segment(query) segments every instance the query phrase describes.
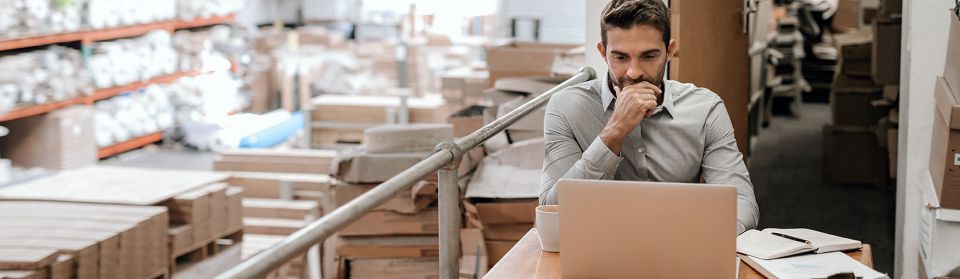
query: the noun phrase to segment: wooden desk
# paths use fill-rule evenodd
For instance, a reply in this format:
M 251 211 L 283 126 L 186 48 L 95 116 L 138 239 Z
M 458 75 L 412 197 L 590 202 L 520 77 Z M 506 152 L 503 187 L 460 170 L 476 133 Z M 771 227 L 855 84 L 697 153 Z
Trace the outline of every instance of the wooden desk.
M 535 228 L 529 231 L 483 278 L 561 278 L 560 253 L 541 252 L 539 238 Z M 851 257 L 872 268 L 873 268 L 871 247 L 864 243 L 862 250 L 846 253 Z M 764 278 L 762 275 L 741 261 L 738 278 L 743 279 Z

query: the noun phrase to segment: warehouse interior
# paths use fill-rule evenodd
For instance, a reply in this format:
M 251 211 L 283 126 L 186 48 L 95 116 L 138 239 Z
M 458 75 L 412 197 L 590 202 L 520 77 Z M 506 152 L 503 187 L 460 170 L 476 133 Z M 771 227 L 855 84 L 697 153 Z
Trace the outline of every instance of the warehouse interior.
M 682 183 L 725 188 L 738 197 L 724 201 L 739 229 L 722 240 L 722 254 L 737 254 L 737 264 L 717 269 L 745 278 L 817 278 L 849 273 L 857 278 L 960 278 L 960 107 L 960 47 L 960 0 L 758 0 L 736 1 L 647 0 L 493 0 L 471 1 L 407 0 L 167 0 L 142 2 L 110 0 L 11 0 L 0 8 L 0 279 L 81 278 L 558 278 L 562 277 L 701 278 L 714 266 L 707 258 L 662 253 L 654 242 L 675 242 L 674 250 L 709 255 L 711 250 L 671 235 L 674 228 L 711 226 L 689 220 L 717 215 L 708 204 L 684 199 L 663 201 L 664 210 L 633 212 L 657 207 L 636 202 L 612 205 L 590 199 L 584 204 L 618 211 L 582 241 L 554 249 L 584 231 L 566 223 L 590 224 L 576 213 L 561 214 L 549 191 L 582 181 L 618 180 L 658 196 L 657 187 Z M 623 87 L 607 34 L 646 25 L 660 28 L 653 13 L 663 14 L 669 39 L 662 41 L 663 79 L 649 81 L 659 98 L 631 129 L 668 135 L 626 137 L 623 152 L 611 146 L 601 109 L 599 127 L 584 128 L 575 111 L 559 109 L 575 92 L 591 92 L 598 102 L 613 93 L 606 119 L 617 118 L 621 93 L 640 92 L 636 84 Z M 733 175 L 742 166 L 746 185 L 713 174 L 717 148 L 706 131 L 691 146 L 677 124 L 695 104 L 685 105 L 704 92 L 720 101 L 720 127 L 729 133 Z M 577 157 L 562 169 L 560 183 L 549 170 L 562 162 L 557 125 L 569 130 Z M 644 249 L 585 255 L 593 247 L 621 248 L 600 236 L 623 235 Z M 662 7 L 630 15 L 631 27 L 607 24 L 610 8 Z M 697 153 L 693 181 L 670 171 L 684 167 L 688 152 Z M 624 161 L 602 176 L 590 176 L 606 157 Z M 744 222 L 744 190 L 755 217 Z M 678 83 L 691 83 L 699 91 L 676 93 Z M 644 254 L 657 253 L 660 265 L 645 260 Z M 577 129 L 600 132 L 581 138 Z M 705 130 L 716 122 L 696 120 Z M 630 166 L 647 175 L 631 176 Z

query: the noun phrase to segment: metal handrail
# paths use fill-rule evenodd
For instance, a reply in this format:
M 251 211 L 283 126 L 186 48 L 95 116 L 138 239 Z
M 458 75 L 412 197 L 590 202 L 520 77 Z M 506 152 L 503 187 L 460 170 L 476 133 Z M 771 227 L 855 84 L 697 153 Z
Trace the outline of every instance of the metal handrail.
M 217 278 L 259 278 L 300 254 L 384 203 L 400 192 L 407 189 L 427 175 L 438 171 L 438 187 L 440 238 L 440 278 L 458 278 L 460 250 L 459 192 L 457 168 L 464 153 L 472 149 L 527 115 L 545 105 L 554 94 L 565 88 L 583 82 L 594 79 L 596 75 L 592 68 L 584 67 L 574 76 L 514 110 L 486 125 L 467 136 L 452 142 L 441 143 L 432 155 L 306 226 L 295 232 L 276 245 L 242 262 L 236 266 L 217 276 Z

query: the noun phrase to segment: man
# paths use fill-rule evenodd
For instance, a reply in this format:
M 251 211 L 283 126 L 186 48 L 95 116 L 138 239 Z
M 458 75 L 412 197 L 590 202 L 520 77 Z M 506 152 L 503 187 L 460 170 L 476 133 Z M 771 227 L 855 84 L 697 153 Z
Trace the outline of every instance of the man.
M 544 125 L 546 153 L 541 176 L 540 204 L 558 204 L 557 181 L 562 178 L 651 181 L 697 183 L 702 178 L 706 183 L 735 185 L 737 189 L 737 234 L 756 227 L 758 219 L 758 209 L 749 175 L 737 146 L 732 125 L 722 100 L 713 91 L 690 84 L 664 79 L 666 65 L 678 48 L 678 42 L 670 39 L 668 10 L 662 0 L 613 0 L 604 8 L 601 18 L 601 39 L 596 46 L 608 66 L 608 74 L 602 78 L 566 88 L 552 97 L 547 107 Z

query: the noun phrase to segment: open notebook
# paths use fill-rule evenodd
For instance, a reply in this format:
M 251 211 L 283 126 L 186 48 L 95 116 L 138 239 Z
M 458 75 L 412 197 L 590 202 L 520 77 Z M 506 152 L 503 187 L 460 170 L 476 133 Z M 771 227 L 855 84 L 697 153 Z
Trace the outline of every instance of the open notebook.
M 861 242 L 808 229 L 779 229 L 769 228 L 761 231 L 750 230 L 737 237 L 737 252 L 763 259 L 774 259 L 808 252 L 821 253 L 858 249 L 862 247 Z
M 847 273 L 853 273 L 856 278 L 871 279 L 890 279 L 887 275 L 876 271 L 869 267 L 840 252 L 833 252 L 822 254 L 813 254 L 770 260 L 761 259 L 750 256 L 742 256 L 743 261 L 755 269 L 767 278 L 788 279 L 827 278 L 832 275 Z

